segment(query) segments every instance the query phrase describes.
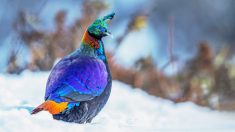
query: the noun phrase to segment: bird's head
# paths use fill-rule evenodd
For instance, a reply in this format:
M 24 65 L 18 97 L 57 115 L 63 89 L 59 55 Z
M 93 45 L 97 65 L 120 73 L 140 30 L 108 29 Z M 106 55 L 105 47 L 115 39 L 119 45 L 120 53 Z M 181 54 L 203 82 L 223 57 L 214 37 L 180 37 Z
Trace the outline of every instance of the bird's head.
M 112 34 L 108 31 L 107 26 L 107 21 L 112 19 L 114 17 L 115 13 L 112 13 L 106 16 L 102 19 L 96 19 L 88 28 L 88 30 L 89 34 L 98 39 L 101 39 L 102 37 L 111 35 Z

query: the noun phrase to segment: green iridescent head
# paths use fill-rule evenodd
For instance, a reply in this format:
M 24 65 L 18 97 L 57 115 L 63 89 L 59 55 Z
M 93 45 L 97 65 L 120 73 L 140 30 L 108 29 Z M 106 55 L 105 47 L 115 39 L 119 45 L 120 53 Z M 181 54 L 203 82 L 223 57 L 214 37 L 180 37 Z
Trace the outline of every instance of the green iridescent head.
M 108 31 L 107 26 L 107 22 L 105 21 L 110 20 L 114 17 L 115 13 L 111 13 L 113 14 L 110 14 L 106 16 L 102 19 L 96 19 L 88 28 L 88 30 L 89 34 L 90 34 L 95 37 L 100 39 L 105 36 L 111 35 L 112 34 Z

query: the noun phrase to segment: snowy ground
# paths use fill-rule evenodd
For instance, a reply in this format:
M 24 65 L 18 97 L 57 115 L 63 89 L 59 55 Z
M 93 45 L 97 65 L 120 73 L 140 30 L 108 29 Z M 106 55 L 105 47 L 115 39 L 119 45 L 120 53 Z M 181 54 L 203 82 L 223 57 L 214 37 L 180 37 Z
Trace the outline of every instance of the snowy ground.
M 144 92 L 140 90 L 130 88 L 128 85 L 115 81 L 113 83 L 113 90 L 109 101 L 101 113 L 95 118 L 91 124 L 74 124 L 53 120 L 51 116 L 45 111 L 33 116 L 29 114 L 30 106 L 35 106 L 39 104 L 43 101 L 44 91 L 48 73 L 34 73 L 26 72 L 21 76 L 0 75 L 0 132 L 16 132 L 20 131 L 25 132 L 29 131 L 33 132 L 37 131 L 42 132 L 50 132 L 54 131 L 59 132 L 90 132 L 94 131 L 103 132 L 163 132 L 188 132 L 186 131 L 195 132 L 235 132 L 235 113 L 231 113 L 212 111 L 206 108 L 199 107 L 191 103 L 187 103 L 175 104 L 169 101 L 150 96 Z

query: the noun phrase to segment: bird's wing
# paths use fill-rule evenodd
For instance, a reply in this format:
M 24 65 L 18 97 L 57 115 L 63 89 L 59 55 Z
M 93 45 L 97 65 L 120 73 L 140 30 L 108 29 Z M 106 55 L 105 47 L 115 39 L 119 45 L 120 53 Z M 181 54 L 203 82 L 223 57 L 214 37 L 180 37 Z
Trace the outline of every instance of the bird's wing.
M 48 99 L 48 97 L 53 96 L 58 96 L 63 98 L 70 99 L 73 101 L 84 101 L 89 100 L 95 97 L 100 95 L 104 90 L 108 82 L 107 77 L 108 79 L 108 73 L 105 64 L 100 60 L 90 57 L 81 57 L 77 58 L 73 58 L 75 59 L 68 58 L 62 59 L 53 69 L 48 79 L 46 92 L 45 99 Z

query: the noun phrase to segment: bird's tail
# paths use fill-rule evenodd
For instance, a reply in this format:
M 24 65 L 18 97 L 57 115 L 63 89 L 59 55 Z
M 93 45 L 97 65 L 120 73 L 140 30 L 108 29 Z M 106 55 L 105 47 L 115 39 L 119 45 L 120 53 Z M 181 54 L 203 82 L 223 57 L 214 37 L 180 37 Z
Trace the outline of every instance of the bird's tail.
M 46 101 L 34 109 L 31 113 L 32 114 L 36 114 L 41 111 L 43 111 L 41 110 L 47 111 L 53 115 L 58 114 L 63 111 L 67 108 L 68 102 L 64 102 L 58 103 L 54 101 L 50 100 L 48 100 Z

